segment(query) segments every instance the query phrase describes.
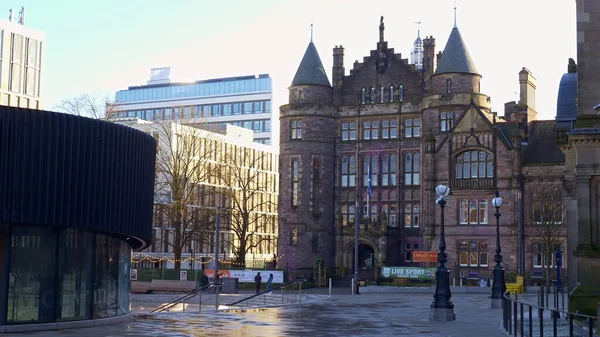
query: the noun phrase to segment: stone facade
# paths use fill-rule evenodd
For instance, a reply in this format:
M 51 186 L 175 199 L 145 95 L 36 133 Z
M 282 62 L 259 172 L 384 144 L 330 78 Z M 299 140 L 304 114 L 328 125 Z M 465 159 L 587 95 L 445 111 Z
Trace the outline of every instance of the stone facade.
M 491 274 L 496 237 L 496 220 L 491 202 L 497 189 L 504 200 L 500 213 L 500 238 L 504 263 L 508 271 L 529 273 L 540 266 L 533 246 L 536 239 L 523 229 L 532 225 L 532 200 L 527 193 L 537 183 L 561 186 L 564 156 L 555 144 L 555 121 L 527 121 L 527 113 L 517 121 L 519 111 L 534 111 L 534 102 L 526 100 L 511 103 L 515 108 L 502 117 L 491 111 L 490 98 L 480 92 L 480 74 L 462 71 L 448 72 L 436 74 L 435 38 L 429 36 L 423 40 L 424 52 L 423 67 L 420 71 L 384 42 L 382 23 L 379 41 L 363 62 L 355 62 L 349 74 L 345 75 L 343 46 L 333 48 L 333 87 L 305 84 L 290 87 L 290 104 L 280 107 L 281 143 L 280 152 L 281 178 L 279 210 L 281 229 L 279 266 L 288 268 L 292 275 L 310 274 L 314 260 L 321 258 L 338 273 L 351 272 L 354 266 L 355 223 L 360 227 L 359 264 L 362 278 L 375 278 L 381 266 L 427 266 L 413 260 L 413 251 L 438 251 L 441 210 L 435 203 L 435 186 L 442 184 L 452 188 L 445 209 L 446 242 L 450 268 L 457 282 L 484 278 Z M 323 189 L 315 209 L 315 172 L 319 173 L 319 187 Z M 444 54 L 456 55 L 467 50 L 447 50 L 459 47 L 447 45 Z M 469 56 L 464 58 L 463 66 L 475 69 Z M 315 156 L 323 159 L 317 171 L 313 165 Z M 298 122 L 302 123 L 302 136 L 298 138 Z M 294 174 L 294 161 L 299 161 L 299 171 Z M 536 147 L 543 143 L 551 150 Z M 540 149 L 546 156 L 535 156 Z M 299 70 L 305 68 L 306 55 Z M 456 31 L 455 39 L 463 40 Z M 299 101 L 299 91 L 305 92 Z M 330 104 L 325 103 L 330 92 Z

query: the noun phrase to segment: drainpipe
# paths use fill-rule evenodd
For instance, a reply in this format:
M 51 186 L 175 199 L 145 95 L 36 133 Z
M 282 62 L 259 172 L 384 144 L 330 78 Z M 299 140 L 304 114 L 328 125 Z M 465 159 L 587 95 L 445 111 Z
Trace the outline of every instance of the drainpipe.
M 518 267 L 518 275 L 523 276 L 525 268 L 525 256 L 524 241 L 523 218 L 524 211 L 523 194 L 523 179 L 521 178 L 519 179 L 518 202 Z

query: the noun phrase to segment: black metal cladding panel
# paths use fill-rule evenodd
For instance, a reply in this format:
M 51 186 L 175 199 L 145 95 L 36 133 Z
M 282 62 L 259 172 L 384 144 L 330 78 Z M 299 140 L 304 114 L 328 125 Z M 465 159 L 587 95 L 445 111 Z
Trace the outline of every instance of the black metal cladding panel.
M 155 171 L 156 141 L 152 136 L 129 127 L 83 117 L 51 112 L 0 106 L 0 223 L 45 225 L 87 229 L 130 237 L 129 242 L 135 250 L 148 245 L 152 234 L 152 215 Z

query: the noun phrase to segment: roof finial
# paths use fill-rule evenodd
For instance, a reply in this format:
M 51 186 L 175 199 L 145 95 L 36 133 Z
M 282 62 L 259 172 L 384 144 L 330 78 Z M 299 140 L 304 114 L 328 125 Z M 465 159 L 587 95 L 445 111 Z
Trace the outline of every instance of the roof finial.
M 456 13 L 457 11 L 456 0 L 454 0 L 454 28 L 457 28 L 457 24 Z
M 379 42 L 383 43 L 384 41 L 384 25 L 383 21 L 384 17 L 382 16 L 381 15 L 380 21 L 379 32 L 380 30 Z
M 311 36 L 310 43 L 313 43 L 313 20 L 311 17 Z
M 420 37 L 420 26 L 421 22 L 415 22 L 418 26 L 418 37 Z

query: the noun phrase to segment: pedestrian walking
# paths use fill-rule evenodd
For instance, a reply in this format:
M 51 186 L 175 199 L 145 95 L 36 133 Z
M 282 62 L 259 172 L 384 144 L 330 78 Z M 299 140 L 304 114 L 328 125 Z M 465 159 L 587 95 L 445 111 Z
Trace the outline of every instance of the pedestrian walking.
M 271 286 L 273 279 L 273 274 L 270 274 L 268 279 L 266 283 L 266 287 L 267 291 L 270 291 L 271 290 Z
M 257 294 L 260 293 L 261 286 L 261 282 L 262 278 L 260 274 L 260 272 L 259 271 L 255 277 L 256 288 L 256 292 Z

